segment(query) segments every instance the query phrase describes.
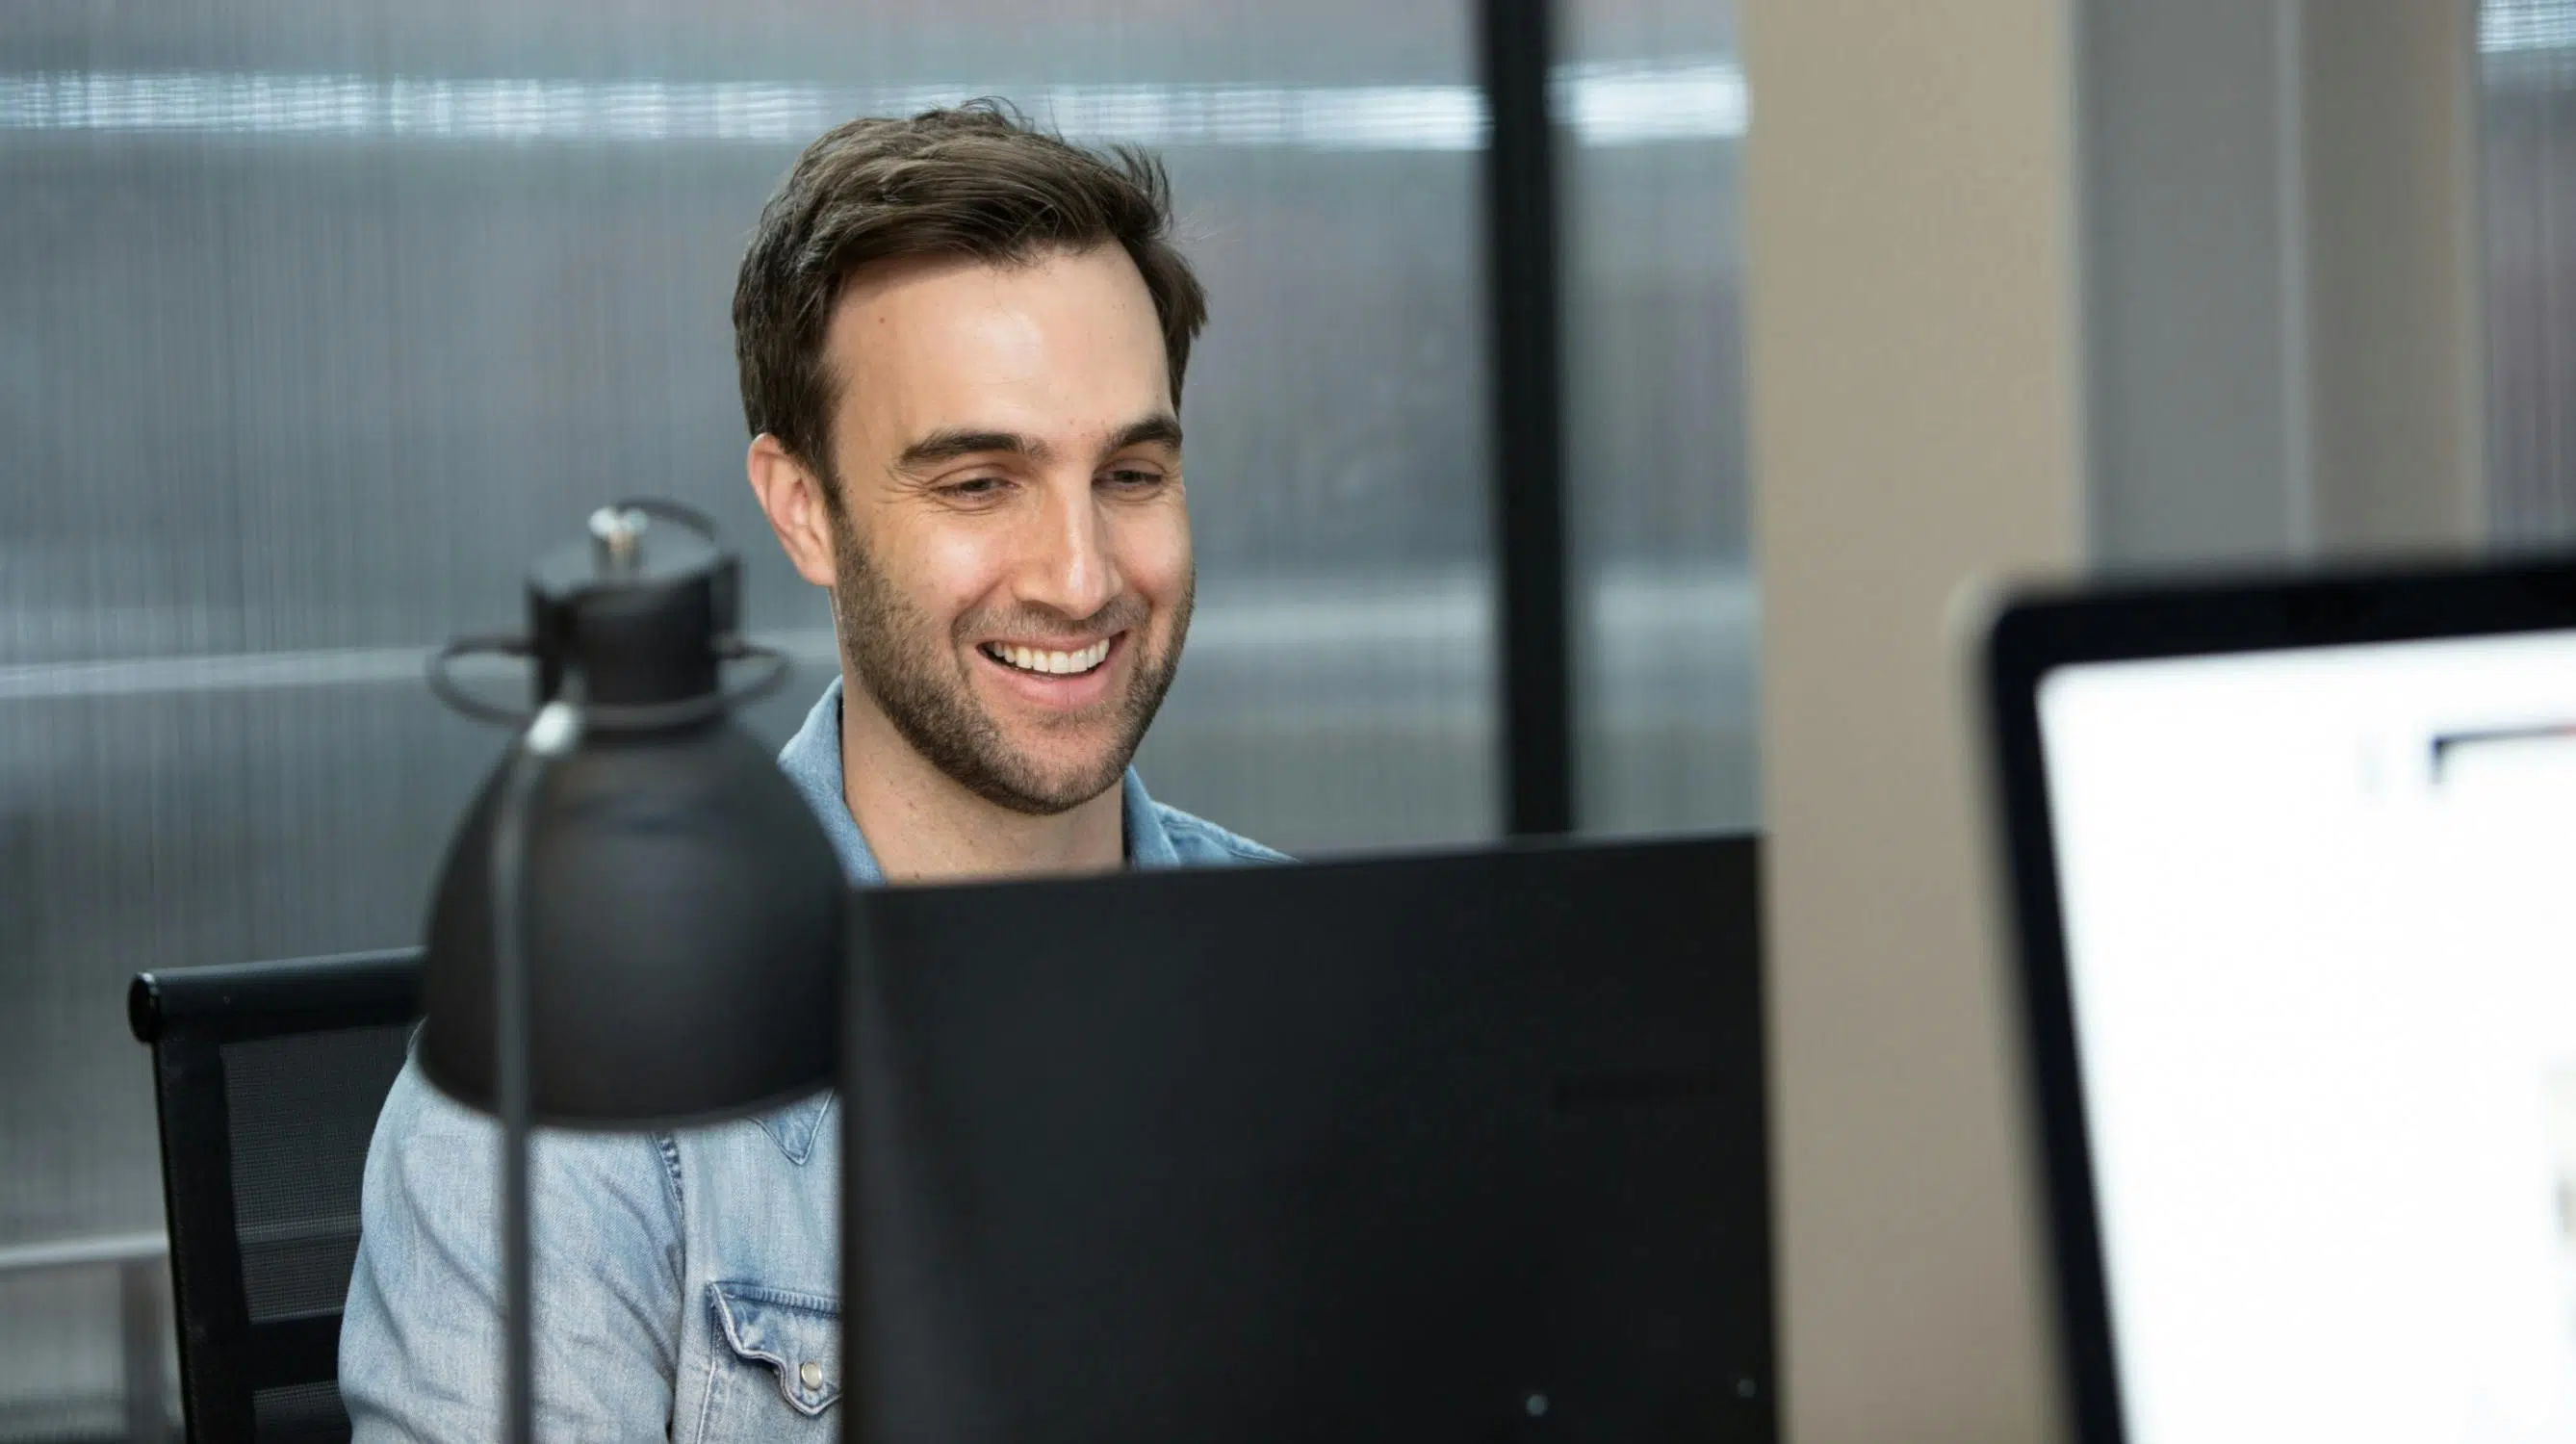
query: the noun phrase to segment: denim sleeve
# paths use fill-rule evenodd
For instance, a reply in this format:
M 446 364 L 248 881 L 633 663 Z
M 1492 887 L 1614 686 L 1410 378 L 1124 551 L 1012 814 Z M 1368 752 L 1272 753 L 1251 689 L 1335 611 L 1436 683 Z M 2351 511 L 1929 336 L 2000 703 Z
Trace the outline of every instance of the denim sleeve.
M 502 1383 L 498 1225 L 495 1213 L 498 1126 L 441 1094 L 420 1075 L 415 1059 L 400 1074 L 379 1119 L 365 1168 L 360 1243 L 340 1340 L 340 1385 L 358 1444 L 499 1439 Z M 545 1439 L 660 1439 L 668 1432 L 681 1315 L 681 1242 L 676 1175 L 654 1135 L 538 1132 L 530 1167 L 538 1437 Z

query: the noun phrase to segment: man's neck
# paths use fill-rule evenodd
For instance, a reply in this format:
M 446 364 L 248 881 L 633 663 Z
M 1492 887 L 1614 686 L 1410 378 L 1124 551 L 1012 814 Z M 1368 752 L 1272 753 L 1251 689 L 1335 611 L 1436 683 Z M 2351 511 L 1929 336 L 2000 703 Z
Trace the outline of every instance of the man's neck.
M 914 750 L 866 697 L 845 685 L 840 723 L 843 799 L 887 882 L 934 881 L 980 877 L 1115 870 L 1124 861 L 1124 788 L 1115 785 L 1088 801 L 1054 816 L 1032 816 L 999 806 L 957 784 Z

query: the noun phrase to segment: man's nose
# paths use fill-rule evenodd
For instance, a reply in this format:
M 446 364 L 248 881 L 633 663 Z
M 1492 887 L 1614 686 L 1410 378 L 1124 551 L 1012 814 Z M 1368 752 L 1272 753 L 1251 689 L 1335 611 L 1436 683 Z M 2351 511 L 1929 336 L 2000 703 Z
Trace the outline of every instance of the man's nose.
M 1107 529 L 1087 476 L 1078 481 L 1049 485 L 1021 580 L 1021 599 L 1078 620 L 1092 617 L 1117 595 L 1121 585 Z

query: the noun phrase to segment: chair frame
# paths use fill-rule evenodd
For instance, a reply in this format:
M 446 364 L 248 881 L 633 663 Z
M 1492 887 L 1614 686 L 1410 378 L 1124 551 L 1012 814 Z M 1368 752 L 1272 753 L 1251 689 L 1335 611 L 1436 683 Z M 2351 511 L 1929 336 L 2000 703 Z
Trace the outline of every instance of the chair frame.
M 237 1231 L 224 1045 L 254 1039 L 400 1023 L 419 1017 L 421 950 L 414 948 L 139 974 L 128 989 L 128 1017 L 135 1038 L 152 1048 L 186 1435 L 201 1444 L 254 1439 L 254 1397 L 260 1390 L 336 1380 L 341 1312 L 335 1308 L 255 1323 L 250 1319 Z

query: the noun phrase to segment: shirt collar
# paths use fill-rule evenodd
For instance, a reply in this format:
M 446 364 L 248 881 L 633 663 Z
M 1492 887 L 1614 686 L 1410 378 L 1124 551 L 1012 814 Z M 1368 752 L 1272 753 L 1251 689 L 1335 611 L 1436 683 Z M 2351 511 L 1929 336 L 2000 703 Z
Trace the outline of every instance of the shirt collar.
M 779 756 L 780 768 L 819 819 L 852 884 L 871 885 L 884 882 L 882 870 L 849 810 L 845 795 L 841 737 L 842 681 L 836 677 L 826 688 L 795 735 L 785 744 Z M 1135 769 L 1130 766 L 1122 778 L 1125 847 L 1129 865 L 1143 870 L 1179 866 L 1177 851 L 1162 822 L 1161 809 L 1150 799 Z

